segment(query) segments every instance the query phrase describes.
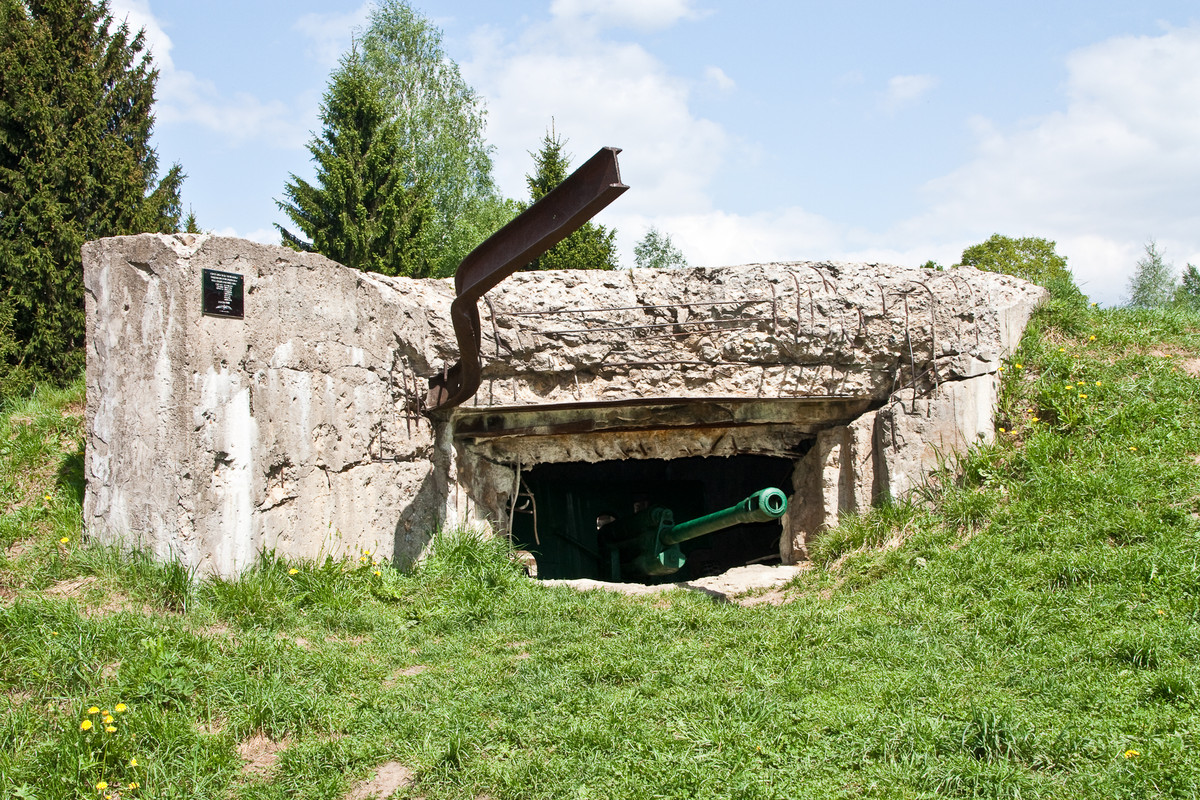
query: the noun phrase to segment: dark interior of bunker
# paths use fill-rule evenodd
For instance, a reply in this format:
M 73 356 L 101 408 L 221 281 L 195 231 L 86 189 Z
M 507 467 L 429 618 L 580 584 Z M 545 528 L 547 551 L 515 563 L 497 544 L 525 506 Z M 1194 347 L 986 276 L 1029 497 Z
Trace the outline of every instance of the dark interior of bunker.
M 694 580 L 748 564 L 772 564 L 780 562 L 781 509 L 777 506 L 770 521 L 744 521 L 746 514 L 722 517 L 706 527 L 717 529 L 676 544 L 674 564 L 646 566 L 639 559 L 637 540 L 657 542 L 660 533 L 700 518 L 734 507 L 766 489 L 777 489 L 775 503 L 787 504 L 783 497 L 790 494 L 794 459 L 769 456 L 743 455 L 728 457 L 708 457 L 541 464 L 524 472 L 512 520 L 513 545 L 535 556 L 538 578 L 591 578 L 596 580 L 652 583 Z

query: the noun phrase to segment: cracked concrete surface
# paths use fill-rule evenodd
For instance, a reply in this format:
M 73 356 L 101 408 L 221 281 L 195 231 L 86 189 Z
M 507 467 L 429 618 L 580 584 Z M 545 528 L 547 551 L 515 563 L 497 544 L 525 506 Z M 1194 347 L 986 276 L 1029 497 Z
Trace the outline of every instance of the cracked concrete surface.
M 939 456 L 989 439 L 1001 356 L 1013 347 L 1043 290 L 1017 279 L 965 268 L 938 272 L 885 265 L 802 263 L 655 271 L 517 273 L 481 302 L 483 381 L 474 398 L 454 413 L 425 416 L 419 410 L 430 379 L 458 359 L 449 318 L 452 281 L 391 278 L 348 269 L 315 254 L 214 236 L 144 234 L 89 242 L 84 248 L 88 336 L 85 525 L 94 538 L 150 548 L 160 558 L 176 557 L 203 573 L 236 575 L 266 549 L 294 558 L 355 557 L 363 551 L 402 563 L 419 557 L 439 524 L 486 524 L 503 531 L 515 473 L 539 462 L 791 453 L 798 461 L 780 554 L 789 563 L 803 558 L 808 537 L 881 496 L 906 493 Z M 200 273 L 207 267 L 245 276 L 245 318 L 233 319 L 202 314 Z

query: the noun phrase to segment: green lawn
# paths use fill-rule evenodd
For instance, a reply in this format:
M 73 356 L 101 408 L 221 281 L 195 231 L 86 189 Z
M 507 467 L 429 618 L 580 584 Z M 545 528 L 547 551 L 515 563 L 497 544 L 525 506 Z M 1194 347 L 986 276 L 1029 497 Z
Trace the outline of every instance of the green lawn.
M 861 797 L 1147 798 L 1200 796 L 1200 521 L 1200 360 L 1200 317 L 1188 313 L 1062 308 L 1038 313 L 1020 351 L 1006 366 L 997 444 L 971 454 L 952 475 L 936 476 L 913 502 L 884 508 L 830 531 L 814 550 L 815 567 L 792 585 L 786 605 L 738 607 L 680 591 L 654 599 L 548 588 L 519 578 L 499 543 L 446 534 L 434 556 L 410 574 L 372 563 L 289 563 L 269 557 L 238 582 L 193 581 L 183 568 L 80 543 L 82 387 L 40 395 L 0 416 L 0 709 L 0 795 L 33 798 L 341 798 L 390 761 L 412 771 L 396 798 Z

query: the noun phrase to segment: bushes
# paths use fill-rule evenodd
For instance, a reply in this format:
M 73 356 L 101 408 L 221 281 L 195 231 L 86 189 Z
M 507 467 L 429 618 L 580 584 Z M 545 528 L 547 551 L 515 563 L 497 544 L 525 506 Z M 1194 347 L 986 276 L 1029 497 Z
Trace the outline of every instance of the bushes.
M 963 251 L 960 265 L 974 267 L 981 270 L 1013 275 L 1045 287 L 1050 291 L 1052 300 L 1062 304 L 1082 306 L 1086 304 L 1086 298 L 1075 284 L 1065 258 L 1054 251 L 1055 242 L 1037 237 L 1013 238 L 994 233 L 986 242 L 969 247 Z

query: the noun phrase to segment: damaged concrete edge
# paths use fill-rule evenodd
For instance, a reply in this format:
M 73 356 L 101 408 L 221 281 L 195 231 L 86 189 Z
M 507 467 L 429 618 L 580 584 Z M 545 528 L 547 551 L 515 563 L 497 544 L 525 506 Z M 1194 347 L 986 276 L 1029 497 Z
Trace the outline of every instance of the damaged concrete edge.
M 944 455 L 990 439 L 1000 359 L 1013 348 L 1044 291 L 1011 277 L 962 269 L 950 275 L 900 267 L 804 263 L 662 271 L 520 273 L 489 293 L 483 328 L 483 383 L 470 404 L 434 420 L 419 413 L 427 381 L 458 355 L 447 312 L 454 295 L 450 281 L 390 278 L 349 269 L 317 255 L 212 235 L 144 235 L 91 241 L 83 247 L 87 333 L 87 429 L 84 515 L 86 531 L 100 541 L 146 546 L 159 558 L 177 558 L 203 574 L 236 575 L 267 549 L 289 558 L 354 557 L 366 550 L 375 558 L 410 564 L 426 552 L 433 530 L 450 525 L 506 532 L 515 475 L 537 463 L 771 453 L 797 462 L 791 491 L 802 497 L 785 516 L 780 556 L 787 563 L 804 559 L 809 538 L 886 494 L 902 497 Z M 236 273 L 245 280 L 245 319 L 224 319 L 203 313 L 199 283 L 203 268 Z M 530 409 L 546 412 L 531 424 Z

